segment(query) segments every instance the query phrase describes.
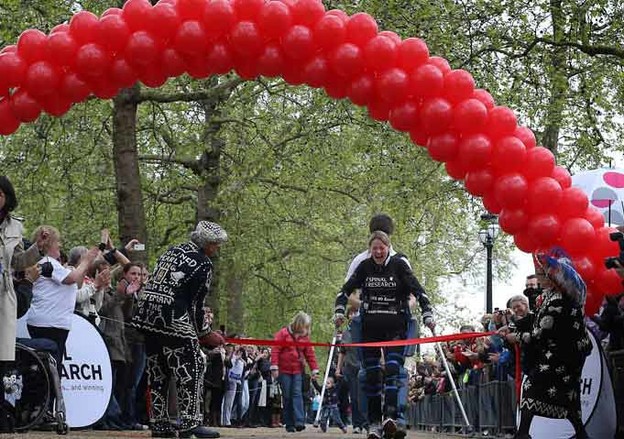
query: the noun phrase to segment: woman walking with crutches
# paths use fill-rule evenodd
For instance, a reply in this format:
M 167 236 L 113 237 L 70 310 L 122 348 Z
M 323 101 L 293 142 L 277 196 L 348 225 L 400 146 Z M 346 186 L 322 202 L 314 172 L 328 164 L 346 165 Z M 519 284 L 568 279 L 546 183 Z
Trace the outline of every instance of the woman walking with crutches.
M 370 257 L 362 261 L 338 294 L 335 305 L 335 321 L 338 326 L 343 322 L 348 297 L 356 289 L 361 288 L 362 342 L 379 342 L 406 339 L 411 315 L 409 308 L 409 298 L 412 293 L 419 302 L 423 314 L 424 324 L 430 327 L 434 325 L 429 302 L 424 290 L 401 255 L 389 256 L 390 238 L 385 232 L 376 231 L 370 236 L 369 243 Z M 365 392 L 368 399 L 368 414 L 370 425 L 369 439 L 380 439 L 385 435 L 400 439 L 407 435 L 403 426 L 397 426 L 396 420 L 405 405 L 400 403 L 398 393 L 400 374 L 405 358 L 405 346 L 384 348 L 385 370 L 385 381 L 381 366 L 381 350 L 377 348 L 364 349 L 363 358 L 366 375 Z M 382 428 L 382 417 L 386 417 Z M 382 411 L 382 392 L 384 402 Z

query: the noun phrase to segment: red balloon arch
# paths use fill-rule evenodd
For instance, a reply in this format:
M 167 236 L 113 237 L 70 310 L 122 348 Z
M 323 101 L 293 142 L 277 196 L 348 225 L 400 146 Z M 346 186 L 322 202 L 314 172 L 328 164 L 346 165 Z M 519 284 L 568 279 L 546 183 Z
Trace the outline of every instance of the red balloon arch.
M 154 7 L 148 0 L 130 0 L 121 8 L 109 8 L 99 17 L 85 10 L 74 15 L 68 24 L 57 25 L 48 35 L 33 28 L 23 32 L 16 43 L 0 50 L 0 135 L 11 135 L 23 123 L 35 121 L 42 112 L 59 117 L 91 95 L 104 99 L 115 97 L 121 89 L 140 81 L 148 87 L 160 87 L 170 78 L 186 73 L 197 79 L 233 71 L 246 80 L 260 76 L 281 77 L 290 84 L 323 88 L 332 99 L 347 98 L 358 106 L 366 106 L 371 119 L 389 122 L 394 129 L 408 133 L 414 144 L 424 146 L 433 160 L 444 162 L 449 177 L 464 181 L 467 192 L 482 199 L 487 211 L 499 215 L 502 230 L 513 235 L 516 246 L 527 253 L 557 245 L 565 249 L 588 286 L 587 313 L 596 312 L 605 294 L 620 293 L 621 281 L 615 271 L 604 268 L 604 258 L 618 254 L 619 246 L 608 238 L 613 229 L 605 227 L 603 216 L 589 204 L 586 194 L 572 186 L 569 172 L 556 164 L 551 151 L 538 145 L 532 130 L 518 124 L 513 110 L 497 104 L 487 91 L 475 88 L 473 77 L 466 70 L 453 70 L 444 58 L 430 55 L 426 43 L 418 38 L 401 39 L 394 31 L 379 31 L 375 19 L 366 13 L 347 14 L 340 10 L 326 11 L 320 0 L 160 0 Z

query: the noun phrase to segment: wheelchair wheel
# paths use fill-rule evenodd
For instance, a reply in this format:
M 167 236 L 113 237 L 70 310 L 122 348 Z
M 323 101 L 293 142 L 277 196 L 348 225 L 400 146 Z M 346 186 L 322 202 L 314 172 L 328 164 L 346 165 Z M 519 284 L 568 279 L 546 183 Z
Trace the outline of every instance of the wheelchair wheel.
M 51 389 L 49 375 L 46 367 L 35 351 L 16 343 L 16 367 L 18 374 L 17 381 L 19 384 L 15 397 L 15 426 L 16 430 L 21 431 L 27 430 L 39 424 L 46 413 L 48 409 L 51 396 Z

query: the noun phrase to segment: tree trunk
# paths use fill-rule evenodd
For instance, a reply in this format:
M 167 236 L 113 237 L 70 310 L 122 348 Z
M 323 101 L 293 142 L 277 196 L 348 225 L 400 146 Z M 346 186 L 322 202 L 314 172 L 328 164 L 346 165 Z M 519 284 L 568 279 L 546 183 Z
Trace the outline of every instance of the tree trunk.
M 125 244 L 135 237 L 144 244 L 147 240 L 147 232 L 144 209 L 142 198 L 141 182 L 138 161 L 138 155 L 136 137 L 136 125 L 139 89 L 137 84 L 134 87 L 122 90 L 114 99 L 113 120 L 113 158 L 115 170 L 117 197 L 118 225 L 121 242 Z M 139 255 L 138 259 L 147 259 L 145 254 Z
M 550 96 L 545 122 L 545 128 L 542 141 L 543 146 L 549 149 L 556 155 L 557 153 L 558 143 L 564 110 L 566 105 L 566 99 L 569 87 L 567 74 L 566 57 L 567 48 L 563 47 L 553 46 L 551 56 L 551 64 L 548 68 L 550 78 L 551 98 Z M 551 0 L 550 7 L 552 21 L 553 41 L 559 42 L 565 39 L 565 20 L 562 9 L 561 0 Z

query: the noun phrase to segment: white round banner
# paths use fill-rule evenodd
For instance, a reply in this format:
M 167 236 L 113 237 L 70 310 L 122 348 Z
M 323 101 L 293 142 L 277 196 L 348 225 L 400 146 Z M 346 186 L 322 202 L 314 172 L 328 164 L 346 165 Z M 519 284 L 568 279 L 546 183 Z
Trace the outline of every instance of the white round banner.
M 66 409 L 67 424 L 74 429 L 93 425 L 103 417 L 108 406 L 112 392 L 112 374 L 110 357 L 108 349 L 98 329 L 85 318 L 78 314 L 74 314 L 72 320 L 72 328 L 69 333 L 66 345 L 66 354 L 63 360 L 61 375 L 61 386 Z M 18 320 L 17 338 L 30 338 L 26 325 L 27 314 Z

